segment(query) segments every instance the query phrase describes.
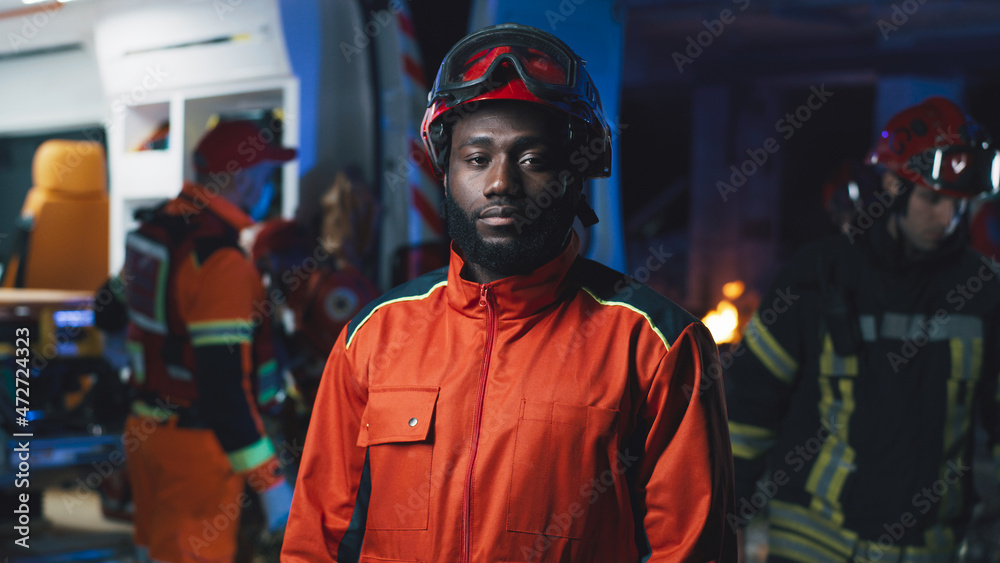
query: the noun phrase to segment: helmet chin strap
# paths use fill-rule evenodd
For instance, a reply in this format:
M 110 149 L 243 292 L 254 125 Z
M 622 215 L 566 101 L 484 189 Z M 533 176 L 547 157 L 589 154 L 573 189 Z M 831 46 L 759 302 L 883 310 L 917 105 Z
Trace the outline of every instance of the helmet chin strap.
M 945 231 L 945 236 L 951 236 L 957 229 L 968 207 L 968 201 L 964 199 L 956 200 L 954 208 L 954 213 L 951 221 Z
M 584 228 L 589 227 L 599 222 L 599 219 L 593 209 L 589 205 L 584 195 L 582 195 L 577 205 L 577 210 L 576 214 Z
M 596 213 L 589 204 L 584 190 L 582 182 L 586 180 L 581 180 L 578 198 L 576 204 L 576 215 L 584 228 L 588 228 L 593 225 L 599 222 L 599 218 L 597 217 Z M 565 195 L 568 191 L 568 176 L 562 174 L 563 188 L 563 192 Z

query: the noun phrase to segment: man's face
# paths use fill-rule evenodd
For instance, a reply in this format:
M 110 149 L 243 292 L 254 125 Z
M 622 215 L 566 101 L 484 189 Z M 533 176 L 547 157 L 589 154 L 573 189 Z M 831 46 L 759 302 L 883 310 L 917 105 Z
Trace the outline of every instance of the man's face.
M 572 226 L 578 191 L 570 174 L 565 150 L 558 138 L 557 126 L 551 116 L 536 104 L 524 102 L 497 101 L 483 104 L 476 112 L 462 117 L 453 127 L 449 162 L 445 178 L 447 189 L 445 207 L 449 233 L 465 255 L 466 261 L 501 277 L 529 272 L 551 259 L 560 251 Z
M 899 218 L 898 224 L 907 242 L 916 249 L 925 252 L 937 249 L 946 237 L 954 231 L 958 214 L 964 204 L 961 200 L 941 195 L 933 190 L 918 185 L 914 188 L 908 203 L 907 213 Z
M 249 215 L 261 204 L 261 199 L 264 194 L 264 189 L 272 173 L 278 165 L 272 162 L 266 161 L 242 169 L 232 176 L 230 189 L 224 193 L 229 200 Z M 270 202 L 262 203 L 265 208 Z

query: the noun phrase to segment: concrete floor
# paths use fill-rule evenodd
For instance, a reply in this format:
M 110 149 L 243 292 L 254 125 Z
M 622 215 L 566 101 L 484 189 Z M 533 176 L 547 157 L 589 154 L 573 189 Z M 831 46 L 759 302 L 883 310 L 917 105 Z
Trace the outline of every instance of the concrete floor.
M 74 561 L 93 563 L 135 563 L 131 538 L 132 528 L 131 524 L 105 519 L 101 512 L 99 496 L 95 494 L 79 494 L 71 489 L 49 488 L 43 492 L 43 517 L 32 517 L 29 548 L 25 549 L 13 543 L 15 537 L 9 536 L 10 527 L 4 527 L 1 553 L 8 557 L 9 563 L 56 563 Z

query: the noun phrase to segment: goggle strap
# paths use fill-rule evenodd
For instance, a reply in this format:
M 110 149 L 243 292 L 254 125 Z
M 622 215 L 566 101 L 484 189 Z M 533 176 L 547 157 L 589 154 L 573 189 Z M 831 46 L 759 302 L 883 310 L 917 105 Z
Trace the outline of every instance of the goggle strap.
M 597 217 L 596 212 L 591 208 L 584 195 L 578 204 L 577 211 L 577 215 L 583 227 L 587 228 L 599 222 L 599 218 Z

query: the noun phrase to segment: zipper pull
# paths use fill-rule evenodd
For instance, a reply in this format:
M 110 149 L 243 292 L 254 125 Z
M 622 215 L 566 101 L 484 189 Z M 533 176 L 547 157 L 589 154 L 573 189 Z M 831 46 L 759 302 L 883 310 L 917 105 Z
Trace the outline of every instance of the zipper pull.
M 488 284 L 481 284 L 480 287 L 480 293 L 479 306 L 484 307 L 488 305 L 487 298 L 487 294 L 489 290 Z

